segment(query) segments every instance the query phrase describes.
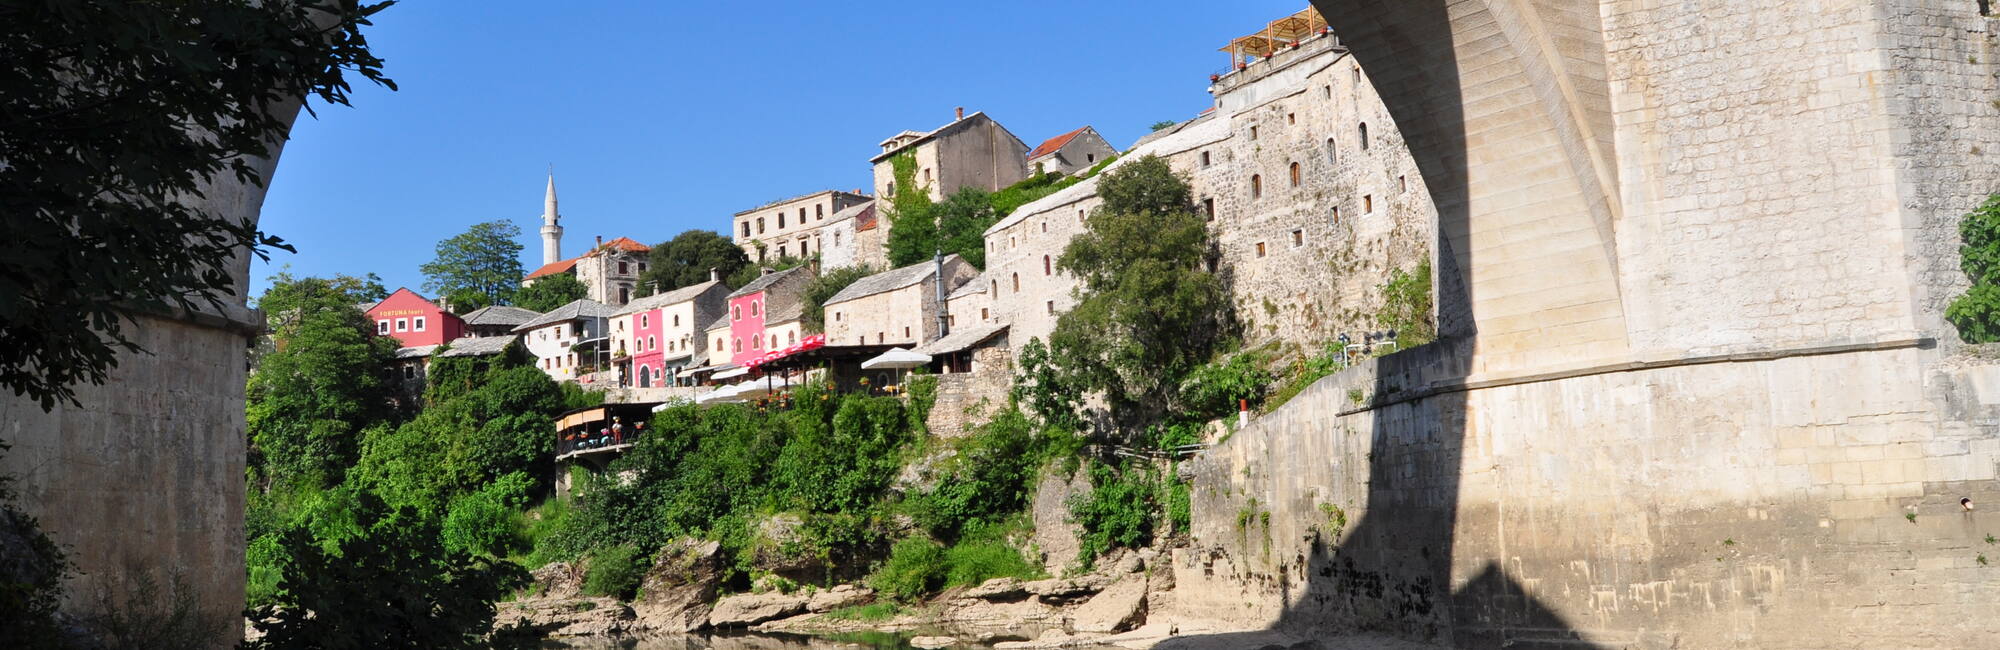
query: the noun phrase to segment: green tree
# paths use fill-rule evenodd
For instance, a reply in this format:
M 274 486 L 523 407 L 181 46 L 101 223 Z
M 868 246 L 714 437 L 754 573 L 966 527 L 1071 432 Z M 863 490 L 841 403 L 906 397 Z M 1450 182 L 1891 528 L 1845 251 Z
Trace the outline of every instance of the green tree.
M 377 274 L 369 273 L 364 276 L 335 275 L 331 278 L 297 278 L 284 269 L 267 278 L 270 285 L 254 302 L 254 306 L 266 315 L 269 330 L 274 333 L 287 332 L 298 323 L 302 308 L 308 305 L 318 305 L 331 294 L 339 296 L 351 305 L 373 304 L 384 299 L 390 294 Z
M 61 3 L 11 2 L 0 6 L 0 137 L 0 232 L 7 233 L 6 254 L 0 256 L 0 385 L 52 409 L 59 402 L 76 403 L 76 383 L 103 384 L 120 351 L 144 352 L 123 327 L 136 313 L 218 306 L 237 291 L 231 269 L 240 254 L 292 248 L 225 211 L 234 201 L 205 202 L 211 181 L 231 179 L 258 187 L 265 181 L 257 167 L 289 130 L 290 113 L 270 110 L 305 96 L 330 105 L 348 105 L 349 72 L 393 89 L 361 32 L 371 16 L 392 3 L 363 4 L 357 0 L 252 3 L 239 0 L 188 0 L 175 2 Z
M 1961 240 L 1961 266 L 1971 283 L 1967 293 L 1954 300 L 1947 308 L 1946 317 L 1959 331 L 1962 339 L 1969 343 L 1985 343 L 2000 342 L 2000 195 L 1994 195 L 1978 208 L 1964 217 L 1960 226 Z
M 1168 120 L 1161 121 L 1158 121 L 1150 125 L 1149 130 L 1155 132 L 1171 128 L 1179 124 L 1179 122 Z
M 1057 264 L 1079 280 L 1078 305 L 1060 317 L 1050 339 L 1051 356 L 1069 369 L 1066 375 L 1079 389 L 1103 391 L 1115 417 L 1126 423 L 1168 405 L 1182 378 L 1212 357 L 1216 344 L 1227 339 L 1231 328 L 1228 299 L 1219 279 L 1205 267 L 1213 252 L 1204 220 L 1191 203 L 1188 186 L 1163 159 L 1151 155 L 1108 172 L 1098 184 L 1103 204 L 1088 217 L 1088 230 L 1071 241 Z
M 816 277 L 807 287 L 804 299 L 803 325 L 806 331 L 814 333 L 824 332 L 825 319 L 824 302 L 857 281 L 879 271 L 868 265 L 861 265 L 829 270 Z
M 1437 339 L 1433 305 L 1431 267 L 1427 259 L 1412 271 L 1394 270 L 1389 281 L 1384 284 L 1385 303 L 1376 319 L 1379 326 L 1395 332 L 1396 349 L 1405 349 L 1425 344 Z
M 983 269 L 985 265 L 985 231 L 999 221 L 1001 216 L 991 203 L 992 194 L 974 187 L 965 187 L 934 207 L 931 213 L 936 222 L 936 246 L 945 255 L 957 254 L 977 268 Z
M 917 163 L 913 154 L 906 152 L 890 158 L 893 183 L 887 206 L 883 211 L 890 228 L 886 243 L 890 267 L 902 267 L 932 258 L 938 246 L 937 222 L 931 212 L 934 202 L 930 199 L 928 186 L 920 186 L 916 180 Z
M 246 613 L 263 636 L 245 646 L 258 650 L 396 648 L 484 648 L 500 598 L 527 579 L 525 571 L 509 562 L 478 559 L 471 554 L 448 550 L 438 524 L 408 508 L 391 509 L 376 496 L 360 492 L 352 514 L 359 533 L 329 544 L 301 525 L 278 534 L 280 579 L 270 603 Z
M 476 303 L 483 306 L 511 304 L 524 274 L 519 259 L 523 247 L 519 242 L 520 228 L 505 220 L 474 224 L 464 232 L 437 243 L 435 260 L 420 266 L 420 271 L 426 276 L 425 290 L 452 301 L 454 309 L 472 311 L 456 302 Z
M 588 288 L 571 273 L 558 273 L 538 278 L 527 286 L 520 289 L 514 296 L 514 306 L 542 313 L 546 313 L 588 296 Z
M 392 400 L 395 390 L 390 371 L 397 345 L 394 339 L 375 336 L 372 324 L 356 306 L 352 294 L 326 279 L 310 278 L 274 285 L 259 304 L 288 304 L 293 321 L 273 334 L 275 350 L 261 357 L 248 380 L 246 414 L 254 467 L 269 482 L 335 485 L 357 457 L 359 432 L 372 425 L 396 418 Z
M 637 292 L 641 296 L 670 291 L 708 281 L 712 268 L 721 278 L 729 278 L 751 263 L 743 251 L 727 237 L 709 230 L 688 230 L 664 243 L 654 246 L 649 254 L 648 270 L 641 275 Z

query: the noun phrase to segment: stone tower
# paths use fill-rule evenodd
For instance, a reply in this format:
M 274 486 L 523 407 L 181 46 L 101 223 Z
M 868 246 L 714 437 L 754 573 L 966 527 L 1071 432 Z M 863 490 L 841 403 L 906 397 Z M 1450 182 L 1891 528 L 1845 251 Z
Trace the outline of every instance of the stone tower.
M 540 231 L 543 242 L 543 265 L 552 264 L 561 260 L 560 245 L 563 229 L 559 224 L 560 217 L 557 207 L 557 199 L 552 170 L 548 180 L 543 218 L 544 224 Z

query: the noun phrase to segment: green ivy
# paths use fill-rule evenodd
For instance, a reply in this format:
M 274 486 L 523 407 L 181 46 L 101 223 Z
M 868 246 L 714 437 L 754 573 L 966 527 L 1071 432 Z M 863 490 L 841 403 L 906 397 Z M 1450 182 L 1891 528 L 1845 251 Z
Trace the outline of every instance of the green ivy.
M 1959 331 L 1961 338 L 1968 343 L 1985 343 L 2000 342 L 2000 195 L 1994 195 L 1978 208 L 1964 217 L 1960 225 L 1960 233 L 1963 244 L 1960 249 L 1961 266 L 1971 283 L 1967 292 L 1953 301 L 1946 310 L 1946 317 Z

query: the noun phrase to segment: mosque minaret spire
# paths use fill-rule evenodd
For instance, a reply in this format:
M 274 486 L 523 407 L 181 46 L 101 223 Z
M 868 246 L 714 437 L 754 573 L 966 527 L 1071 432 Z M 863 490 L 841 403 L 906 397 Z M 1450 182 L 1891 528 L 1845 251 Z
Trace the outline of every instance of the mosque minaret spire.
M 540 231 L 543 239 L 543 264 L 552 264 L 561 260 L 561 240 L 563 229 L 559 224 L 560 216 L 558 209 L 557 197 L 553 174 L 553 166 L 551 165 L 547 185 L 543 218 L 544 224 Z

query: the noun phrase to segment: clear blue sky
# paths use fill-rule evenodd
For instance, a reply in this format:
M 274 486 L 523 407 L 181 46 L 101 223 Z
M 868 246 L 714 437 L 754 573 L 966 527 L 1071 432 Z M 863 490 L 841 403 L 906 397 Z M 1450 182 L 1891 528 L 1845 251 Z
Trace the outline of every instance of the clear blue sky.
M 253 267 L 253 297 L 279 265 L 298 275 L 379 273 L 388 287 L 421 288 L 420 264 L 431 259 L 436 242 L 478 222 L 506 218 L 522 227 L 525 268 L 540 264 L 539 220 L 546 168 L 554 163 L 564 219 L 566 256 L 579 252 L 596 234 L 658 243 L 688 229 L 725 230 L 731 214 L 774 199 L 826 189 L 866 188 L 877 143 L 901 130 L 930 130 L 951 120 L 953 107 L 987 111 L 1030 145 L 1088 123 L 1119 147 L 1128 147 L 1154 121 L 1188 119 L 1208 107 L 1207 75 L 1226 67 L 1225 42 L 1308 5 L 1304 0 L 925 2 L 537 2 L 498 0 L 470 3 L 411 0 L 382 12 L 368 37 L 401 91 L 357 87 L 352 108 L 319 106 L 319 118 L 301 117 L 263 206 L 262 227 L 299 248 Z

